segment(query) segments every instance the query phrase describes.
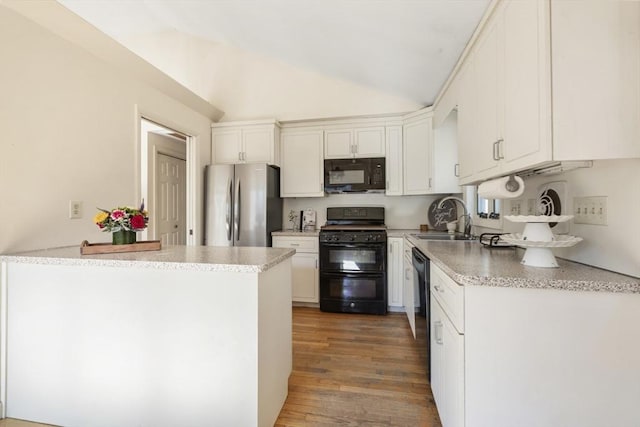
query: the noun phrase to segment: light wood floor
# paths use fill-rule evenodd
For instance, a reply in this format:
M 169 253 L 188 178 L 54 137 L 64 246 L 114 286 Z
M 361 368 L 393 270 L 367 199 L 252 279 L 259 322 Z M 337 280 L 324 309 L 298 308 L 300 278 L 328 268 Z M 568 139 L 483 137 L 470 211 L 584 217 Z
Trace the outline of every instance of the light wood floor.
M 316 309 L 295 307 L 293 314 L 293 371 L 289 381 L 289 392 L 288 397 L 275 426 L 416 426 L 432 427 L 441 426 L 426 377 L 426 351 L 424 330 L 427 321 L 419 322 L 419 340 L 413 340 L 405 314 L 389 314 L 385 316 L 324 313 Z
M 289 395 L 275 426 L 374 426 L 441 427 L 426 377 L 424 323 L 418 322 L 419 340 L 413 340 L 405 314 L 389 314 L 385 316 L 324 313 L 315 308 L 294 307 L 293 312 L 293 371 L 289 381 Z M 0 420 L 0 427 L 43 427 L 46 425 L 16 420 Z

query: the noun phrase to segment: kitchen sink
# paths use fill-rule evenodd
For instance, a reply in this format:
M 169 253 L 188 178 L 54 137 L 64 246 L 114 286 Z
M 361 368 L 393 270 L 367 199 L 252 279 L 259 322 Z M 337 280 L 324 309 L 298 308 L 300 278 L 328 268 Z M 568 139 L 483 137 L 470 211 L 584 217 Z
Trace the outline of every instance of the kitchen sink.
M 464 241 L 475 240 L 475 237 L 471 236 L 466 236 L 461 233 L 453 233 L 455 234 L 432 232 L 427 233 L 415 234 L 410 235 L 413 237 L 424 240 L 459 240 Z

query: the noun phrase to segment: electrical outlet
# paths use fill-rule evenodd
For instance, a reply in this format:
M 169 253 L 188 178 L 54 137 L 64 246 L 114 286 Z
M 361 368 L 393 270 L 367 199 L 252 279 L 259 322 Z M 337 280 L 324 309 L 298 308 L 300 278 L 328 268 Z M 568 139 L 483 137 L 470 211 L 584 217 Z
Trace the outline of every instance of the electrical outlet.
M 578 197 L 574 198 L 574 223 L 578 224 L 607 225 L 607 196 L 599 196 L 597 197 Z
M 80 201 L 76 201 L 70 200 L 69 203 L 69 218 L 72 219 L 77 219 L 82 218 L 82 202 Z
M 522 200 L 518 199 L 515 199 L 510 201 L 510 214 L 513 215 L 521 215 L 522 213 Z

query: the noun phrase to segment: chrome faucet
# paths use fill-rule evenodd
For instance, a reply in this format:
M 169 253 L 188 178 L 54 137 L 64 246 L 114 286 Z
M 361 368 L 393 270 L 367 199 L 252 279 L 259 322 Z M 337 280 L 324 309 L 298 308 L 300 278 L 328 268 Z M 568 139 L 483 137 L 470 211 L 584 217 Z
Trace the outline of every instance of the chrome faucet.
M 464 229 L 464 237 L 471 237 L 471 217 L 469 213 L 465 201 L 460 198 L 453 196 L 449 196 L 444 198 L 438 203 L 437 208 L 440 209 L 442 208 L 445 201 L 450 200 L 454 200 L 459 202 L 462 206 L 464 210 L 464 214 L 458 218 L 466 217 Z

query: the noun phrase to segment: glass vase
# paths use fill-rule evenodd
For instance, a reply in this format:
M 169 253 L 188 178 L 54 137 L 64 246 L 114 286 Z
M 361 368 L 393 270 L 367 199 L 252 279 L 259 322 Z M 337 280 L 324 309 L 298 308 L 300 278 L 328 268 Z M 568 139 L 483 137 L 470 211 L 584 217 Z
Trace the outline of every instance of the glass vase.
M 127 230 L 120 230 L 112 233 L 112 245 L 119 245 L 136 243 L 136 232 Z

